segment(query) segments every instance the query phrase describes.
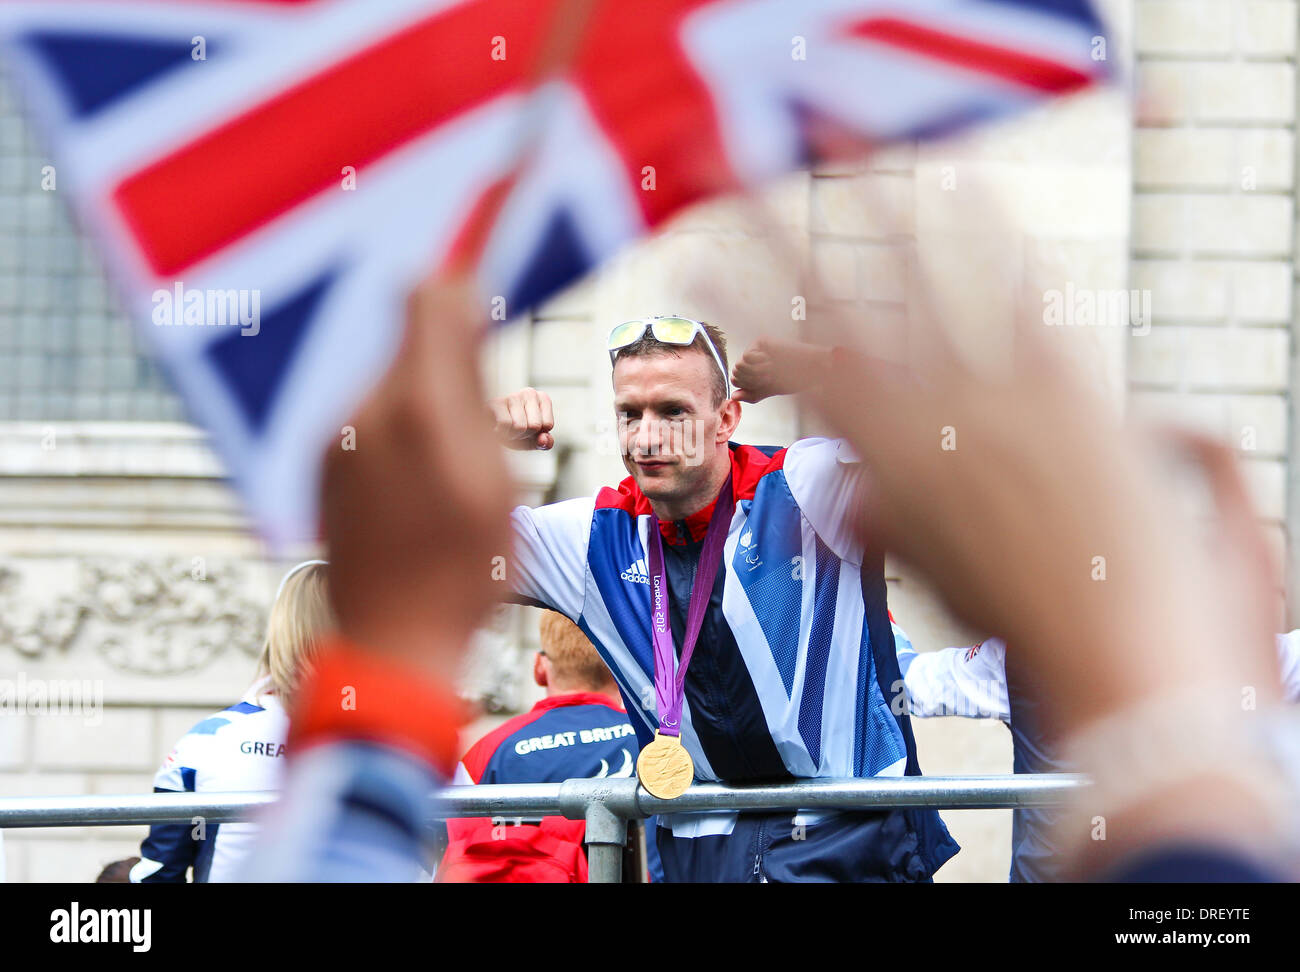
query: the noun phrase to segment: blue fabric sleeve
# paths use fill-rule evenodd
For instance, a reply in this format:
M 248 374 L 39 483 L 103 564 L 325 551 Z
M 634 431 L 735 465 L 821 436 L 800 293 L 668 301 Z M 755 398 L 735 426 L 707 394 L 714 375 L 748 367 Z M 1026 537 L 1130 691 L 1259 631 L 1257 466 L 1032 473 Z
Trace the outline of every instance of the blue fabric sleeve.
M 1172 844 L 1166 846 L 1146 849 L 1123 860 L 1106 874 L 1101 880 L 1117 883 L 1260 883 L 1283 882 L 1285 878 L 1265 870 L 1261 864 L 1244 854 L 1229 848 L 1195 844 Z
M 189 823 L 153 824 L 141 846 L 141 863 L 132 868 L 130 880 L 134 883 L 186 883 L 188 870 L 194 865 L 199 845 L 193 838 L 193 828 Z M 154 786 L 155 793 L 179 792 Z M 149 864 L 157 864 L 161 866 L 151 870 Z
M 431 767 L 402 750 L 374 743 L 342 741 L 316 746 L 292 763 L 283 797 L 264 822 L 260 848 L 251 860 L 245 880 L 285 882 L 408 882 L 421 880 L 426 870 L 425 850 L 432 795 L 443 782 Z

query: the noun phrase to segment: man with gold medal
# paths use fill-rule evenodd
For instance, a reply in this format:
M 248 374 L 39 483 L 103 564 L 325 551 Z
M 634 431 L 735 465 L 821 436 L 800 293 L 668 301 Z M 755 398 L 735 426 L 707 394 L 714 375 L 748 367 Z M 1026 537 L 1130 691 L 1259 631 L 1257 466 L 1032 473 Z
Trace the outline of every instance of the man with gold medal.
M 513 513 L 514 555 L 506 572 L 512 599 L 555 609 L 580 624 L 614 674 L 642 746 L 637 775 L 650 793 L 673 800 L 695 781 L 747 782 L 920 774 L 909 722 L 888 703 L 901 681 L 887 608 L 881 552 L 864 548 L 852 528 L 859 466 L 840 441 L 805 438 L 784 449 L 731 443 L 741 415 L 741 399 L 757 400 L 750 389 L 732 391 L 727 374 L 725 338 L 716 326 L 680 317 L 653 317 L 621 322 L 608 335 L 620 446 L 628 477 L 615 489 Z M 674 813 L 660 815 L 653 830 L 667 881 L 925 881 L 958 849 L 934 810 Z M 528 388 L 491 403 L 498 437 L 512 449 L 552 448 L 555 419 L 548 395 Z

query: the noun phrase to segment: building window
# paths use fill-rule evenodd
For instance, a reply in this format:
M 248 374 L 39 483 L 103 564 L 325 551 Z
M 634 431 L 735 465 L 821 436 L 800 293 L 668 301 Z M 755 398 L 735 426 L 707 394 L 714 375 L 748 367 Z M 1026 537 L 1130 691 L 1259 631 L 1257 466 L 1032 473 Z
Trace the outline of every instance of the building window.
M 51 162 L 19 113 L 11 80 L 0 72 L 0 421 L 131 421 L 183 421 L 183 410 L 154 363 L 140 352 L 137 337 L 118 306 L 98 258 L 72 221 L 64 185 L 57 181 L 55 192 L 42 189 L 42 169 Z

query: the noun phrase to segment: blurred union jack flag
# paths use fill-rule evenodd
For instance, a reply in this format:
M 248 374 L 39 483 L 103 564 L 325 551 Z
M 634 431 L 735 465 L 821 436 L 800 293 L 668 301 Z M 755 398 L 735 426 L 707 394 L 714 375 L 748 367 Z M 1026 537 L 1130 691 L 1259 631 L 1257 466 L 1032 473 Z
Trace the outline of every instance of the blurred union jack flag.
M 1081 0 L 536 0 L 0 0 L 0 50 L 46 140 L 82 225 L 96 237 L 125 304 L 232 472 L 266 537 L 278 543 L 314 536 L 318 457 L 395 350 L 405 293 L 432 269 L 458 262 L 473 269 L 484 295 L 500 295 L 512 317 L 583 275 L 591 266 L 695 200 L 755 185 L 818 157 L 828 130 L 869 144 L 941 133 L 1086 86 L 1107 71 L 1095 53 L 1104 28 Z M 257 319 L 240 327 L 159 326 L 165 323 L 212 323 L 212 300 L 188 317 L 191 294 L 238 294 Z

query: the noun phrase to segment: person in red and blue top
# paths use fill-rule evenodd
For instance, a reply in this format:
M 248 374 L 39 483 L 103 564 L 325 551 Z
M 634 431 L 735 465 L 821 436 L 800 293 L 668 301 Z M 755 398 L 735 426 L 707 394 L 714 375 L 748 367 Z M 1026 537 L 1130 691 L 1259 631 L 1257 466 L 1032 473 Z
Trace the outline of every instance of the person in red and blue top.
M 608 339 L 619 441 L 628 477 L 614 489 L 513 513 L 514 548 L 506 579 L 515 600 L 557 610 L 581 626 L 613 673 L 643 747 L 665 728 L 664 716 L 692 760 L 695 781 L 735 784 L 830 778 L 894 778 L 921 773 L 907 715 L 890 711 L 887 688 L 901 678 L 887 609 L 882 550 L 865 543 L 855 529 L 862 466 L 844 441 L 805 437 L 785 449 L 733 443 L 745 391 L 728 384 L 725 335 L 713 324 L 679 317 L 653 317 L 617 324 Z M 959 849 L 934 810 L 915 808 L 889 811 L 757 812 L 679 812 L 660 815 L 653 831 L 667 882 L 925 881 Z M 555 419 L 549 397 L 533 388 L 492 402 L 498 438 L 513 449 L 551 448 Z M 686 657 L 687 621 L 697 597 L 703 609 L 675 712 L 666 712 L 655 687 L 658 647 L 652 643 L 652 578 L 667 592 L 666 620 L 677 661 Z M 715 510 L 720 507 L 721 556 L 702 568 Z M 650 562 L 662 546 L 662 573 Z
M 541 646 L 533 661 L 533 679 L 547 694 L 528 711 L 509 720 L 471 746 L 456 769 L 453 784 L 543 783 L 580 778 L 632 777 L 639 744 L 620 702 L 614 678 L 582 631 L 564 616 L 545 610 L 539 622 Z M 585 882 L 587 870 L 583 842 L 586 823 L 554 815 L 534 820 L 510 818 L 468 818 L 447 820 L 449 844 L 436 878 L 444 882 Z

